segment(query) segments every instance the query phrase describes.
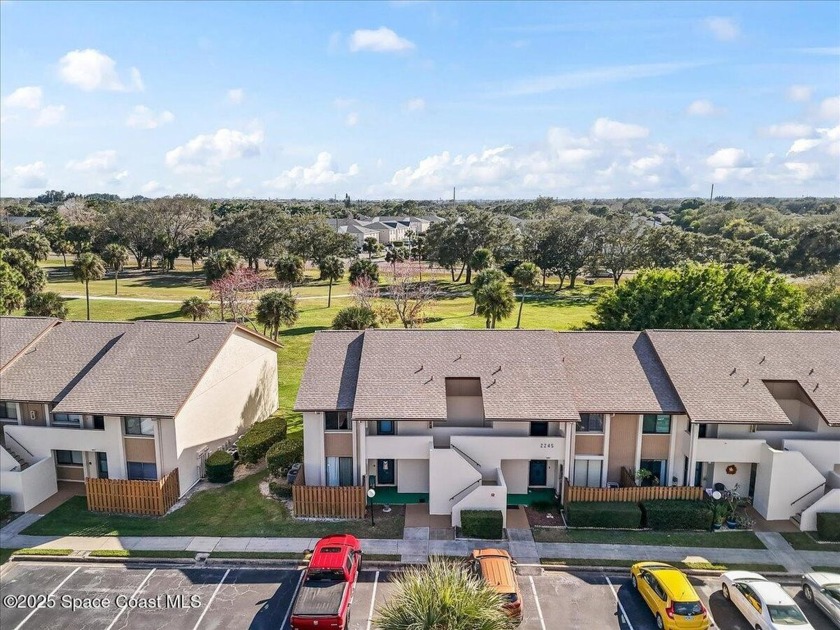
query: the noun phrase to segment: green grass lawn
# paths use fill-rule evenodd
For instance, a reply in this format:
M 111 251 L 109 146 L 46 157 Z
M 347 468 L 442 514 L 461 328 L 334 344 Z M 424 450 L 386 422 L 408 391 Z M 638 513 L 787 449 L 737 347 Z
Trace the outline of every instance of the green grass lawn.
M 672 532 L 609 530 L 582 530 L 555 528 L 536 527 L 533 529 L 535 542 L 552 542 L 596 544 L 648 545 L 682 547 L 734 548 L 745 549 L 765 549 L 763 543 L 751 532 L 735 532 L 719 533 L 700 531 L 676 531 Z
M 402 538 L 404 520 L 401 511 L 395 510 L 389 514 L 377 512 L 375 528 L 367 520 L 329 521 L 308 521 L 293 519 L 283 503 L 262 497 L 258 487 L 267 474 L 262 472 L 220 488 L 197 493 L 184 507 L 163 518 L 104 514 L 87 511 L 85 497 L 73 497 L 22 532 L 30 535 L 110 536 L 218 536 L 261 537 L 318 537 L 334 533 L 348 533 L 363 538 Z
M 14 553 L 17 549 L 5 548 L 0 548 L 0 566 L 6 563 Z
M 840 551 L 840 543 L 831 542 L 821 543 L 814 539 L 811 534 L 804 532 L 787 532 L 781 534 L 794 549 L 806 551 L 832 551 L 836 552 Z

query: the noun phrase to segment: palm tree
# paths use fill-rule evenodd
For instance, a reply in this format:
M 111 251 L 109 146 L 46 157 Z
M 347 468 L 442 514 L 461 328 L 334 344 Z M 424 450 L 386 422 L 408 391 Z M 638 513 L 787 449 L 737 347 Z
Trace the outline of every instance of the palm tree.
M 219 279 L 232 272 L 238 267 L 240 260 L 239 254 L 231 249 L 221 249 L 212 253 L 205 258 L 204 265 L 204 270 L 207 284 Z
M 321 277 L 328 279 L 329 283 L 328 296 L 328 309 L 331 305 L 331 291 L 333 282 L 342 279 L 344 272 L 344 266 L 342 261 L 336 256 L 329 256 L 320 263 L 319 268 Z
M 479 248 L 474 250 L 469 261 L 469 265 L 472 271 L 479 272 L 493 266 L 494 261 L 492 252 L 486 248 Z
M 539 269 L 534 263 L 528 262 L 523 262 L 514 269 L 512 275 L 515 285 L 521 289 L 521 298 L 516 327 L 518 330 L 520 327 L 522 311 L 525 299 L 526 290 L 532 287 L 537 283 L 540 273 Z
M 110 269 L 114 271 L 115 289 L 115 295 L 118 295 L 118 275 L 123 269 L 129 258 L 128 250 L 122 245 L 115 243 L 108 244 L 102 253 L 103 260 Z
M 199 296 L 193 296 L 183 300 L 180 310 L 181 315 L 185 317 L 192 317 L 192 321 L 202 320 L 209 316 L 211 312 L 211 305 L 207 300 Z
M 395 273 L 397 262 L 404 262 L 408 256 L 407 250 L 403 247 L 391 247 L 386 252 L 385 257 L 385 261 L 392 264 L 392 267 Z
M 276 340 L 281 325 L 291 326 L 298 320 L 298 313 L 295 297 L 282 291 L 269 291 L 260 296 L 256 311 L 256 320 L 270 331 L 272 338 Z
M 62 319 L 66 319 L 68 315 L 68 309 L 64 300 L 59 293 L 50 291 L 34 294 L 28 297 L 25 302 L 25 314 L 29 316 L 50 317 Z
M 477 313 L 485 317 L 487 328 L 495 329 L 497 322 L 510 316 L 515 308 L 515 296 L 510 286 L 506 282 L 494 281 L 481 287 L 475 295 Z
M 73 275 L 74 279 L 85 283 L 85 290 L 87 313 L 87 320 L 90 320 L 89 283 L 92 280 L 101 280 L 105 273 L 105 267 L 101 258 L 97 255 L 89 252 L 86 252 L 79 255 L 73 264 Z
M 378 252 L 381 246 L 377 237 L 369 236 L 365 238 L 362 247 L 362 251 L 368 252 L 368 259 L 370 260 L 373 254 Z
M 16 310 L 22 307 L 26 298 L 23 288 L 25 281 L 24 276 L 16 269 L 6 262 L 0 256 L 0 313 L 9 315 Z
M 290 256 L 282 256 L 275 262 L 275 274 L 278 281 L 284 284 L 288 284 L 290 294 L 292 289 L 293 285 L 302 283 L 304 280 L 305 263 L 302 257 L 288 255 Z
M 397 590 L 377 610 L 373 625 L 379 630 L 402 630 L 409 628 L 417 630 L 458 629 L 509 630 L 514 627 L 514 622 L 503 609 L 504 598 L 485 581 L 471 574 L 463 565 L 432 558 L 426 566 L 410 567 L 392 581 Z
M 476 296 L 478 291 L 484 286 L 493 282 L 500 282 L 505 283 L 507 279 L 503 271 L 493 267 L 479 271 L 472 280 L 472 286 L 471 291 L 475 301 L 474 306 L 473 315 L 476 314 L 477 303 Z

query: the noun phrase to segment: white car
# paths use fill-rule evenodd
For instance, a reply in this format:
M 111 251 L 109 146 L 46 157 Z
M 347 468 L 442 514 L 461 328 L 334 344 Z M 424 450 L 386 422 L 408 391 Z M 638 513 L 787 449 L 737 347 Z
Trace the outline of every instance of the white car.
M 781 585 L 770 581 L 758 574 L 745 571 L 730 571 L 722 574 L 722 595 L 736 606 L 752 627 L 758 630 L 814 630 L 799 607 Z
M 840 628 L 840 574 L 823 572 L 807 573 L 802 576 L 802 586 L 803 594 L 808 601 L 812 602 L 823 611 L 839 630 Z

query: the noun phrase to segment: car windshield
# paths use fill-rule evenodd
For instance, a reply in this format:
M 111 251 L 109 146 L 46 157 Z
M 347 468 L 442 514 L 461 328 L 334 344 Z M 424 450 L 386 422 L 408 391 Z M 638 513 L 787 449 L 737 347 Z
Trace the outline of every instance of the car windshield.
M 827 596 L 833 599 L 835 604 L 840 604 L 840 585 L 831 585 L 826 587 L 825 591 Z
M 768 605 L 768 610 L 771 620 L 775 623 L 790 625 L 803 625 L 808 623 L 803 614 L 797 606 L 793 605 Z
M 702 613 L 702 607 L 700 601 L 694 602 L 674 602 L 673 607 L 674 614 L 682 616 L 697 615 Z

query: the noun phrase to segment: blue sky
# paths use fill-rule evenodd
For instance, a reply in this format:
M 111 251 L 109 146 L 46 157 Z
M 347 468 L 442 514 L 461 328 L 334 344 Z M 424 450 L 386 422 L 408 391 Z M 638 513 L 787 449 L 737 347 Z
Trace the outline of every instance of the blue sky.
M 325 198 L 448 198 L 454 185 L 460 198 L 686 196 L 707 194 L 712 182 L 720 195 L 840 195 L 840 2 L 614 3 L 221 3 L 45 3 L 0 1 L 1 192 L 3 196 L 33 195 L 48 189 L 155 196 L 184 193 L 223 197 Z

